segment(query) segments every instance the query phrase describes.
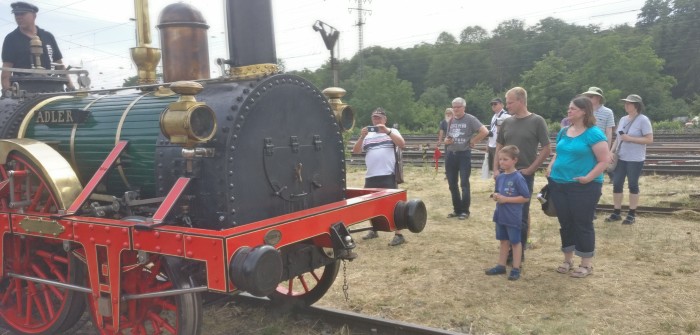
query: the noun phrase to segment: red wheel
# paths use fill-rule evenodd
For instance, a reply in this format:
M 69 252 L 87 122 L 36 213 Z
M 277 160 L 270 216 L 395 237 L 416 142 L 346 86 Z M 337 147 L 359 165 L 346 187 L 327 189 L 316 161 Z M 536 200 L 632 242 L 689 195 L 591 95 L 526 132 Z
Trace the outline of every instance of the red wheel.
M 183 335 L 198 334 L 201 326 L 202 314 L 202 304 L 200 295 L 196 293 L 180 295 L 130 300 L 123 302 L 120 314 L 120 328 L 118 333 L 139 334 L 174 334 Z M 122 272 L 121 276 L 122 294 L 126 295 L 159 292 L 173 289 L 188 288 L 193 286 L 187 277 L 177 275 L 179 271 L 173 271 L 174 267 L 169 260 L 176 264 L 177 259 L 171 259 L 158 255 L 151 255 L 149 260 L 143 264 L 139 264 L 136 259 L 136 254 L 132 252 L 125 252 L 122 257 Z M 103 333 L 117 333 L 111 328 L 112 318 L 99 316 L 103 318 L 104 326 Z M 93 319 L 100 313 L 92 303 L 90 309 Z
M 85 308 L 84 298 L 80 293 L 50 285 L 41 284 L 13 277 L 5 276 L 0 283 L 0 314 L 5 325 L 18 333 L 33 334 L 54 334 L 69 329 L 78 321 Z M 29 236 L 5 235 L 3 239 L 4 272 L 65 283 L 79 285 L 85 276 L 83 267 L 64 250 L 62 241 Z M 24 213 L 55 213 L 60 207 L 45 178 L 36 165 L 24 156 L 13 152 L 9 154 L 4 165 L 0 165 L 0 182 L 6 181 L 10 170 L 17 172 L 13 189 L 6 188 L 0 195 L 0 211 L 16 211 L 9 208 L 9 193 L 13 192 L 16 200 L 24 197 L 30 201 L 24 208 Z
M 340 265 L 340 261 L 335 262 L 314 270 L 294 277 L 281 283 L 270 297 L 274 302 L 285 303 L 300 304 L 308 306 L 316 302 L 322 298 L 325 293 L 329 290 L 336 278 Z

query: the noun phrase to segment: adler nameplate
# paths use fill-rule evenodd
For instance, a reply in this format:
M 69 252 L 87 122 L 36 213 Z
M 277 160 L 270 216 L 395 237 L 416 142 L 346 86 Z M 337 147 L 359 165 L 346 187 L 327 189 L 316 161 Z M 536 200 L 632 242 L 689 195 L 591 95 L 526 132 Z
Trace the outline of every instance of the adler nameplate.
M 43 110 L 37 111 L 34 119 L 37 124 L 79 124 L 85 122 L 89 114 L 89 110 L 75 109 L 62 109 L 58 110 Z

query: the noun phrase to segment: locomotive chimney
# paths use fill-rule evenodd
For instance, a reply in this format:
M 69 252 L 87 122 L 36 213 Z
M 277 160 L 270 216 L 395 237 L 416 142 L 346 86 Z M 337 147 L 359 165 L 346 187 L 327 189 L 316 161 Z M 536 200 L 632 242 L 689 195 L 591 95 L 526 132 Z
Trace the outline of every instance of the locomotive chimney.
M 232 66 L 229 75 L 238 78 L 251 78 L 279 72 L 276 55 L 272 14 L 271 0 L 225 0 L 226 12 L 227 40 L 230 59 L 226 62 Z
M 148 0 L 134 0 L 134 4 L 136 17 L 137 39 L 137 47 L 131 48 L 131 53 L 132 59 L 137 67 L 138 71 L 138 84 L 153 84 L 157 82 L 156 73 L 156 69 L 161 57 L 160 49 L 151 47 L 150 19 L 148 13 Z
M 160 14 L 158 27 L 160 31 L 161 47 L 163 51 L 163 76 L 164 82 L 184 81 L 210 78 L 209 58 L 207 32 L 209 27 L 200 11 L 191 5 L 180 2 L 166 6 Z

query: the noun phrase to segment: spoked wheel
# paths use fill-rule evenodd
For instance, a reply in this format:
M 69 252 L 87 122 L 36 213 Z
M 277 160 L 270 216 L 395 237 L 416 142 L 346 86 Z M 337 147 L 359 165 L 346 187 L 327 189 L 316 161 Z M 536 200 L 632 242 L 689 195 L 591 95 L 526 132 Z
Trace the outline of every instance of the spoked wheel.
M 336 278 L 340 265 L 340 261 L 335 262 L 314 270 L 294 277 L 286 281 L 281 282 L 278 286 L 276 291 L 270 296 L 271 300 L 282 303 L 301 304 L 305 306 L 309 306 L 322 298 L 325 293 L 329 290 Z
M 54 334 L 67 330 L 77 322 L 85 308 L 84 298 L 81 293 L 47 284 L 42 284 L 6 275 L 10 273 L 69 284 L 80 285 L 85 276 L 84 267 L 65 251 L 61 241 L 30 236 L 6 235 L 3 239 L 3 253 L 5 275 L 0 282 L 0 314 L 6 326 L 18 333 L 31 334 Z M 14 189 L 10 189 L 6 183 L 0 196 L 0 209 L 4 211 L 17 210 L 9 208 L 11 192 L 16 200 L 23 199 L 23 208 L 25 213 L 47 214 L 56 212 L 62 206 L 35 162 L 20 154 L 13 152 L 7 156 L 6 163 L 0 166 L 0 183 L 5 183 L 8 179 L 10 171 L 15 171 Z
M 120 314 L 120 329 L 118 333 L 112 329 L 112 317 L 102 317 L 104 326 L 103 333 L 148 334 L 198 334 L 201 325 L 202 315 L 202 303 L 200 293 L 190 293 L 181 295 L 151 298 L 128 300 L 122 303 Z M 139 264 L 136 259 L 136 254 L 132 252 L 127 252 L 122 255 L 122 271 L 121 276 L 122 294 L 129 295 L 160 292 L 173 289 L 188 288 L 193 286 L 188 277 L 179 275 L 175 264 L 177 259 L 171 259 L 158 255 L 153 255 L 143 264 Z M 90 309 L 93 319 L 100 314 L 96 306 L 91 303 Z M 95 325 L 99 323 L 92 321 Z

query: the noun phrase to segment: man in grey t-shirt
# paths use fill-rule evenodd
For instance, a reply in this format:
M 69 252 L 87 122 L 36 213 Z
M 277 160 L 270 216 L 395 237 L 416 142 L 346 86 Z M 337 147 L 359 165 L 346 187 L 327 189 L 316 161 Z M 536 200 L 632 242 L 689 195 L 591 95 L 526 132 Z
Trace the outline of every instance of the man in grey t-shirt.
M 469 179 L 471 172 L 471 149 L 480 141 L 488 135 L 488 129 L 475 117 L 466 113 L 466 102 L 463 98 L 459 97 L 452 100 L 453 117 L 449 123 L 445 143 L 447 145 L 445 161 L 445 169 L 449 187 L 451 193 L 453 208 L 453 213 L 449 214 L 448 218 L 456 217 L 462 220 L 467 219 L 470 213 L 469 209 L 470 205 L 470 184 Z
M 534 176 L 536 171 L 549 156 L 551 152 L 549 136 L 546 121 L 539 115 L 529 112 L 527 106 L 527 91 L 521 87 L 515 87 L 506 92 L 506 105 L 511 117 L 503 121 L 497 137 L 497 152 L 506 145 L 514 145 L 518 147 L 520 152 L 516 166 L 526 181 L 531 194 L 534 186 Z M 522 218 L 523 222 L 521 240 L 526 244 L 528 240 L 529 230 L 529 214 L 530 200 L 523 207 Z M 494 159 L 494 178 L 499 175 L 498 161 Z M 523 261 L 525 248 L 523 247 Z

